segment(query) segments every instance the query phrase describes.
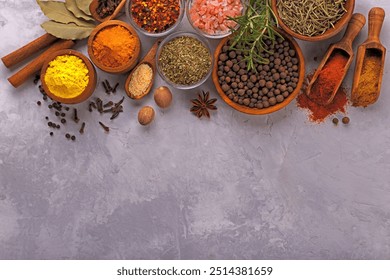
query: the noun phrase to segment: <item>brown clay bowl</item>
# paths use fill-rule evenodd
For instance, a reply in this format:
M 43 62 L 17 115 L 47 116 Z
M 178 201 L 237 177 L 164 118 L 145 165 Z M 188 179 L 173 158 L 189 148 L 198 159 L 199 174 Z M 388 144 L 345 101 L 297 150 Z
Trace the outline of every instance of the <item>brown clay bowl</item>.
M 292 37 L 281 30 L 277 31 L 290 43 L 292 47 L 296 52 L 297 57 L 299 61 L 298 68 L 299 66 L 299 80 L 296 89 L 282 102 L 274 105 L 267 108 L 260 109 L 256 108 L 251 108 L 247 106 L 241 105 L 229 99 L 222 89 L 221 85 L 220 85 L 217 72 L 218 72 L 218 62 L 219 56 L 223 47 L 230 37 L 224 38 L 218 45 L 214 54 L 214 65 L 212 73 L 212 77 L 213 81 L 218 93 L 223 100 L 230 106 L 236 110 L 246 114 L 255 115 L 263 115 L 272 113 L 277 111 L 287 106 L 290 102 L 296 98 L 302 87 L 305 77 L 305 63 L 303 54 L 301 49 L 296 41 Z
M 346 0 L 346 4 L 345 7 L 347 11 L 339 21 L 335 24 L 334 28 L 329 29 L 324 33 L 320 35 L 316 36 L 305 36 L 297 33 L 290 29 L 282 20 L 279 15 L 277 7 L 277 0 L 271 0 L 272 9 L 277 18 L 279 24 L 282 29 L 295 38 L 306 41 L 313 42 L 322 41 L 330 38 L 336 35 L 342 31 L 342 30 L 350 20 L 353 14 L 355 6 L 355 0 Z
M 98 7 L 99 3 L 99 0 L 92 0 L 92 1 L 89 7 L 90 12 L 92 16 L 96 21 L 103 22 L 115 19 L 119 14 L 122 9 L 126 3 L 126 0 L 122 0 L 118 6 L 115 10 L 113 14 L 104 18 L 101 18 L 96 11 Z
M 102 23 L 97 26 L 92 32 L 88 40 L 88 53 L 93 63 L 100 69 L 108 73 L 117 74 L 121 74 L 125 73 L 129 71 L 136 66 L 141 52 L 141 42 L 139 37 L 135 29 L 128 24 L 122 21 L 116 20 L 110 20 Z M 100 61 L 95 58 L 93 51 L 93 42 L 96 36 L 99 32 L 105 28 L 114 26 L 121 26 L 127 29 L 136 39 L 136 43 L 134 56 L 126 63 L 119 67 L 114 68 L 105 66 Z
M 92 63 L 86 56 L 79 52 L 69 49 L 65 49 L 53 53 L 49 55 L 45 61 L 43 66 L 41 70 L 41 80 L 43 88 L 47 95 L 52 99 L 59 102 L 66 104 L 77 104 L 82 102 L 86 100 L 91 96 L 95 89 L 97 84 L 96 71 Z M 54 60 L 58 56 L 62 55 L 72 55 L 77 57 L 81 59 L 85 64 L 89 72 L 89 82 L 87 86 L 83 92 L 79 95 L 75 97 L 71 98 L 66 98 L 60 97 L 52 93 L 49 89 L 45 81 L 45 75 L 50 62 Z

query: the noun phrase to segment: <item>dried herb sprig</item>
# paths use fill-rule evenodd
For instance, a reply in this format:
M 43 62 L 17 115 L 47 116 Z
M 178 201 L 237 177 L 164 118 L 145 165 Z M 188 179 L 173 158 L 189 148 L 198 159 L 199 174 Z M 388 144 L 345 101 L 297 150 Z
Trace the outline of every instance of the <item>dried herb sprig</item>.
M 278 12 L 283 22 L 291 29 L 295 32 L 307 36 L 317 36 L 323 34 L 329 29 L 334 28 L 334 24 L 344 15 L 346 11 L 345 6 L 346 0 L 338 0 L 334 1 L 324 0 L 304 0 L 300 1 L 292 0 L 281 0 L 277 2 Z
M 232 28 L 232 43 L 230 47 L 233 50 L 237 50 L 242 52 L 244 56 L 244 60 L 246 61 L 248 70 L 255 69 L 254 65 L 255 63 L 268 64 L 269 60 L 261 56 L 261 52 L 269 50 L 266 43 L 267 39 L 275 43 L 276 37 L 283 37 L 277 32 L 276 28 L 278 24 L 277 19 L 271 7 L 270 0 L 248 0 L 244 14 L 238 17 L 233 18 L 229 17 L 229 19 L 235 22 L 239 25 L 238 29 Z

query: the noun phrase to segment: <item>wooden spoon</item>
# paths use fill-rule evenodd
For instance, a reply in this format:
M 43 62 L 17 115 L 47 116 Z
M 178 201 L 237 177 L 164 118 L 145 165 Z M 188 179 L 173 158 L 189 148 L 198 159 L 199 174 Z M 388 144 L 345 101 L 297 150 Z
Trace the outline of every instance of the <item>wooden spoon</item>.
M 135 99 L 137 100 L 142 98 L 147 95 L 150 91 L 152 87 L 156 72 L 156 55 L 158 47 L 160 44 L 162 40 L 158 39 L 153 45 L 149 51 L 145 56 L 139 63 L 131 72 L 128 77 L 125 84 L 125 89 L 127 94 L 130 98 Z M 153 73 L 151 81 L 148 87 L 142 95 L 136 96 L 131 93 L 129 89 L 129 86 L 134 73 L 141 64 L 148 64 L 152 69 Z
M 113 19 L 115 19 L 124 6 L 126 2 L 126 0 L 122 0 L 117 7 L 112 15 L 102 18 L 98 15 L 97 10 L 97 9 L 99 5 L 99 0 L 92 0 L 91 5 L 90 3 L 89 9 L 91 13 L 93 18 L 97 21 L 102 22 L 107 21 Z
M 354 54 L 352 44 L 354 40 L 361 30 L 365 24 L 366 20 L 364 16 L 359 13 L 355 13 L 352 17 L 349 23 L 346 31 L 343 38 L 338 42 L 330 46 L 320 64 L 308 86 L 306 93 L 309 98 L 313 101 L 320 105 L 326 105 L 330 104 L 333 100 L 346 75 L 349 68 L 353 60 Z M 330 95 L 325 98 L 315 98 L 311 96 L 311 90 L 316 81 L 324 67 L 326 65 L 330 58 L 336 54 L 341 54 L 345 57 L 347 61 L 344 67 L 344 71 L 340 73 L 340 78 Z
M 374 103 L 378 100 L 380 94 L 383 75 L 385 61 L 386 49 L 381 43 L 379 36 L 382 28 L 385 16 L 385 12 L 382 8 L 374 7 L 369 11 L 369 22 L 368 37 L 366 41 L 358 48 L 357 59 L 356 63 L 351 97 L 353 106 L 361 106 L 365 107 Z M 363 79 L 363 67 L 367 59 L 375 59 L 378 67 L 370 74 L 374 74 L 374 78 L 367 78 Z M 369 87 L 375 88 L 375 91 L 371 92 L 361 90 L 360 85 L 361 80 L 369 83 Z

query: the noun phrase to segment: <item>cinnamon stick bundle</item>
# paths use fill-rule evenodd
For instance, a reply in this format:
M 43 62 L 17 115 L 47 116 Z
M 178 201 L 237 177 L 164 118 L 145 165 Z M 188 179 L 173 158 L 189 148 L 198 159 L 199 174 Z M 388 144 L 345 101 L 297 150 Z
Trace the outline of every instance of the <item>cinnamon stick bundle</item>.
M 32 55 L 45 48 L 55 42 L 57 39 L 56 37 L 50 34 L 47 33 L 15 51 L 1 58 L 1 59 L 6 67 L 9 68 L 14 66 L 28 58 Z

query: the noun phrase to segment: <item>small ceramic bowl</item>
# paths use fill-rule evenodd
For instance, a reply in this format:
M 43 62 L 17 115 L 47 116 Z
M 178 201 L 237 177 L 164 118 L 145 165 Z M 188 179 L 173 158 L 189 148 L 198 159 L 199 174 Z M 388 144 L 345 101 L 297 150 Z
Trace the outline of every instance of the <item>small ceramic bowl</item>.
M 222 33 L 213 34 L 209 34 L 195 26 L 194 25 L 193 21 L 190 15 L 190 10 L 193 4 L 194 0 L 187 0 L 186 3 L 186 12 L 187 18 L 189 22 L 196 32 L 201 35 L 209 39 L 220 39 L 224 38 L 228 36 L 232 33 L 230 30 L 226 32 Z M 245 0 L 242 0 L 241 2 L 243 7 L 242 12 L 242 14 L 245 10 Z M 238 28 L 238 25 L 235 27 Z
M 184 0 L 176 0 L 179 2 L 180 6 L 180 13 L 178 18 L 176 22 L 169 28 L 162 32 L 156 33 L 152 33 L 147 31 L 141 27 L 133 20 L 133 15 L 132 17 L 131 10 L 132 0 L 127 0 L 126 6 L 125 9 L 127 17 L 129 20 L 132 26 L 139 32 L 144 35 L 151 37 L 162 37 L 166 36 L 174 31 L 180 24 L 183 18 L 185 10 L 185 5 Z
M 139 37 L 136 31 L 128 24 L 122 21 L 116 20 L 110 20 L 102 23 L 95 28 L 92 32 L 89 38 L 88 43 L 88 53 L 93 63 L 100 69 L 106 72 L 114 74 L 120 74 L 125 73 L 129 71 L 136 66 L 137 63 L 140 56 L 141 50 L 141 42 Z M 93 43 L 97 34 L 104 29 L 109 27 L 113 27 L 116 26 L 120 26 L 125 28 L 136 38 L 135 47 L 135 52 L 132 58 L 128 62 L 123 65 L 119 67 L 108 67 L 100 62 L 95 56 L 93 50 Z
M 79 52 L 69 49 L 65 49 L 53 53 L 47 57 L 42 68 L 41 73 L 41 80 L 43 88 L 47 95 L 52 99 L 59 102 L 66 104 L 77 104 L 82 102 L 86 100 L 91 96 L 94 91 L 96 87 L 97 80 L 96 75 L 96 70 L 91 62 L 86 56 Z M 54 60 L 57 56 L 61 56 L 63 55 L 72 55 L 77 57 L 81 59 L 85 64 L 88 70 L 89 74 L 89 82 L 87 86 L 83 92 L 79 95 L 75 97 L 71 98 L 67 98 L 59 97 L 51 92 L 45 81 L 45 76 L 50 62 Z
M 92 0 L 92 1 L 89 7 L 90 12 L 95 20 L 99 22 L 104 22 L 110 20 L 112 20 L 118 17 L 120 12 L 123 8 L 126 2 L 126 0 L 121 0 L 121 1 L 115 10 L 114 13 L 109 16 L 102 18 L 98 15 L 97 10 L 100 1 L 98 0 Z
M 343 16 L 334 26 L 334 28 L 329 29 L 324 33 L 320 35 L 316 36 L 307 36 L 299 34 L 290 29 L 281 19 L 278 12 L 277 5 L 278 0 L 271 0 L 272 9 L 276 16 L 280 27 L 290 35 L 298 39 L 312 42 L 316 42 L 325 40 L 335 36 L 343 30 L 343 29 L 348 23 L 352 17 L 355 5 L 355 0 L 346 0 L 345 7 L 347 11 Z
M 159 74 L 165 82 L 175 88 L 180 89 L 192 89 L 197 87 L 201 85 L 210 77 L 213 67 L 213 60 L 210 46 L 206 40 L 202 38 L 198 35 L 194 33 L 186 32 L 179 32 L 172 34 L 165 38 L 161 43 L 158 48 L 156 56 L 156 61 L 157 69 Z M 201 80 L 194 84 L 190 85 L 186 85 L 176 84 L 169 80 L 164 74 L 161 68 L 160 62 L 159 61 L 161 53 L 165 45 L 169 42 L 179 37 L 191 37 L 196 39 L 202 43 L 207 49 L 209 51 L 211 63 L 208 72 Z
M 230 37 L 225 38 L 221 40 L 215 51 L 214 56 L 214 66 L 212 74 L 212 78 L 217 91 L 222 99 L 230 106 L 236 110 L 246 114 L 255 115 L 263 115 L 272 113 L 277 111 L 287 106 L 290 102 L 296 98 L 302 87 L 305 77 L 305 65 L 303 53 L 298 44 L 291 36 L 281 30 L 278 30 L 279 34 L 281 34 L 283 38 L 289 42 L 291 47 L 294 49 L 299 62 L 298 63 L 299 80 L 295 89 L 283 102 L 274 105 L 267 108 L 260 109 L 256 108 L 251 108 L 247 106 L 241 105 L 233 101 L 226 95 L 221 86 L 219 82 L 218 73 L 218 61 L 223 47 L 230 38 Z

